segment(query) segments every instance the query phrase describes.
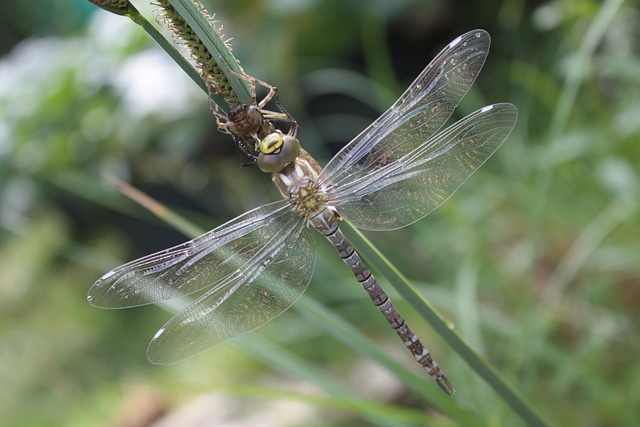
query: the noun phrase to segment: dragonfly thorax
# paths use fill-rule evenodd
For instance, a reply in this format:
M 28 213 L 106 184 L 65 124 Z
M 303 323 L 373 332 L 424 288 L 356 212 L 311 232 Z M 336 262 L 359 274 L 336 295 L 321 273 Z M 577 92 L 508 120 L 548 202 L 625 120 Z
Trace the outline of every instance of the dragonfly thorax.
M 292 163 L 279 172 L 274 174 L 273 180 L 279 189 L 284 198 L 288 199 L 295 208 L 297 213 L 301 216 L 307 218 L 313 217 L 327 207 L 327 197 L 326 193 L 318 181 L 318 175 L 317 164 L 308 160 L 308 155 L 301 155 Z

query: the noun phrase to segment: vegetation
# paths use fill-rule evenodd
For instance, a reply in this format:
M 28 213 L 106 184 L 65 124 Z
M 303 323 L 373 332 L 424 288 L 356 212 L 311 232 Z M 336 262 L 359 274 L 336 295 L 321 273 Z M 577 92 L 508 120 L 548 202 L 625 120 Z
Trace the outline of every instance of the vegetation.
M 2 425 L 123 425 L 178 409 L 195 416 L 203 404 L 215 425 L 345 425 L 524 425 L 535 421 L 520 417 L 431 327 L 391 285 L 383 283 L 458 390 L 448 399 L 413 362 L 328 245 L 318 240 L 319 257 L 307 297 L 264 328 L 182 363 L 165 367 L 149 365 L 144 352 L 148 340 L 170 315 L 157 307 L 108 312 L 87 305 L 85 292 L 96 279 L 117 264 L 181 242 L 186 237 L 117 191 L 106 177 L 115 176 L 141 190 L 202 229 L 209 229 L 251 208 L 279 198 L 268 177 L 254 168 L 240 169 L 232 139 L 217 131 L 203 91 L 132 21 L 101 11 L 86 1 L 62 2 L 2 1 L 0 19 L 5 22 L 0 67 L 0 401 Z M 492 158 L 442 208 L 411 227 L 389 233 L 371 233 L 366 235 L 516 393 L 551 425 L 638 425 L 640 400 L 637 328 L 640 299 L 640 235 L 638 203 L 640 62 L 637 3 L 620 0 L 559 0 L 533 5 L 513 1 L 465 2 L 377 1 L 205 2 L 232 39 L 233 51 L 248 73 L 279 87 L 281 103 L 300 121 L 303 146 L 323 162 L 389 106 L 445 43 L 467 30 L 484 27 L 492 36 L 492 49 L 483 73 L 459 109 L 459 117 L 491 102 L 508 101 L 516 104 L 521 115 L 515 132 Z M 143 2 L 134 2 L 144 15 L 153 16 Z

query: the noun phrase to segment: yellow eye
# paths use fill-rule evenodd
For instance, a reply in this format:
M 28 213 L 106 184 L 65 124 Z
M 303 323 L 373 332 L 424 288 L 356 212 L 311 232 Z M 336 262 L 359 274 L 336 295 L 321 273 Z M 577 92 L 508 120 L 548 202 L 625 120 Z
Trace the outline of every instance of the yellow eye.
M 300 145 L 298 140 L 294 137 L 288 135 L 284 136 L 279 133 L 272 133 L 266 137 L 260 142 L 259 147 L 260 153 L 257 160 L 259 168 L 264 172 L 270 172 L 272 173 L 279 172 L 294 161 L 298 156 L 300 152 Z
M 282 147 L 284 141 L 282 135 L 282 134 L 276 132 L 268 135 L 260 142 L 259 146 L 259 150 L 261 154 L 275 154 L 279 153 Z

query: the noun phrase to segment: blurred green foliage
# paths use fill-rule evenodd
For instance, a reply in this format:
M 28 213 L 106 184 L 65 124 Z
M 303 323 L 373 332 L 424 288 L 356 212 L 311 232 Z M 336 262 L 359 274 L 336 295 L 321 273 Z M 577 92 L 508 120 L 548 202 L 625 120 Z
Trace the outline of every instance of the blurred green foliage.
M 638 309 L 640 302 L 640 234 L 638 206 L 640 64 L 639 5 L 633 1 L 559 0 L 545 2 L 408 0 L 398 1 L 278 0 L 210 1 L 206 4 L 221 23 L 247 73 L 279 86 L 281 103 L 300 121 L 303 145 L 323 163 L 389 105 L 447 42 L 471 28 L 485 28 L 493 36 L 492 52 L 473 90 L 460 107 L 459 116 L 491 102 L 510 101 L 520 112 L 517 129 L 495 156 L 440 210 L 405 230 L 368 235 L 508 381 L 554 425 L 637 425 L 640 420 Z M 89 284 L 118 263 L 167 247 L 185 238 L 103 183 L 104 173 L 119 176 L 207 229 L 278 196 L 266 176 L 255 169 L 240 169 L 231 139 L 216 131 L 204 94 L 131 22 L 75 1 L 68 7 L 35 1 L 1 3 L 0 15 L 12 37 L 0 62 L 0 379 L 0 419 L 3 425 L 125 425 L 134 415 L 151 417 L 203 393 L 225 391 L 236 395 L 208 402 L 229 419 L 258 414 L 266 426 L 268 414 L 291 414 L 272 425 L 374 425 L 355 405 L 345 408 L 325 401 L 328 411 L 313 405 L 271 407 L 263 394 L 232 389 L 259 384 L 276 390 L 308 390 L 291 362 L 280 367 L 253 349 L 264 340 L 309 364 L 338 390 L 350 390 L 374 406 L 382 400 L 399 408 L 424 410 L 425 402 L 377 366 L 334 339 L 297 307 L 254 334 L 175 366 L 155 367 L 146 362 L 144 346 L 168 315 L 156 308 L 109 312 L 93 309 L 84 300 Z M 377 341 L 382 349 L 408 366 L 413 363 L 327 244 L 319 243 L 319 260 L 309 294 Z M 479 424 L 518 426 L 520 421 L 400 300 L 397 304 L 437 358 L 458 391 L 452 403 L 476 415 Z M 432 425 L 452 425 L 452 420 L 434 416 Z

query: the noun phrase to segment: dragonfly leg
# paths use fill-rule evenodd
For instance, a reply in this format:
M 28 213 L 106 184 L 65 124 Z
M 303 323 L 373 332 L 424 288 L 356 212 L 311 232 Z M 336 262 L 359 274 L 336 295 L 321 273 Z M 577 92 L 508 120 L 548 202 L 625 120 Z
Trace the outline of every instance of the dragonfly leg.
M 275 99 L 275 103 L 281 113 L 279 118 L 274 119 L 277 120 L 290 123 L 290 128 L 288 134 L 290 136 L 296 137 L 299 130 L 299 126 L 297 122 L 289 112 L 280 104 L 277 89 L 274 87 L 272 88 L 276 91 L 274 95 Z M 284 118 L 282 118 L 282 114 L 284 114 Z
M 252 104 L 257 106 L 258 110 L 262 113 L 264 120 L 269 121 L 275 121 L 289 123 L 290 127 L 287 134 L 290 136 L 296 137 L 299 129 L 299 126 L 297 122 L 293 117 L 279 102 L 278 91 L 277 87 L 266 82 L 244 73 L 238 73 L 233 70 L 229 69 L 230 73 L 248 82 L 250 86 L 250 95 Z M 257 96 L 256 85 L 258 84 L 268 89 L 268 93 L 261 101 L 257 102 Z M 273 99 L 279 111 L 266 110 L 265 108 Z
M 277 88 L 270 84 L 245 73 L 237 73 L 236 71 L 229 69 L 229 72 L 239 78 L 244 80 L 249 83 L 251 100 L 253 104 L 257 105 L 261 111 L 277 94 Z M 259 84 L 269 90 L 267 94 L 259 103 L 257 100 L 257 95 L 256 84 Z
M 227 128 L 228 117 L 220 112 L 218 105 L 214 103 L 210 96 L 209 98 L 210 110 L 216 121 L 216 125 L 218 130 L 225 133 L 231 133 Z
M 210 111 L 215 118 L 217 127 L 219 131 L 226 133 L 230 133 L 227 128 L 228 117 L 224 114 L 220 112 L 219 106 L 213 100 L 213 95 L 219 93 L 217 87 L 218 86 L 214 82 L 206 81 L 206 86 L 207 84 L 209 94 L 208 98 L 209 106 Z

